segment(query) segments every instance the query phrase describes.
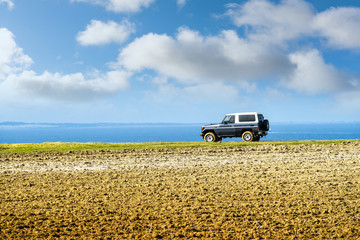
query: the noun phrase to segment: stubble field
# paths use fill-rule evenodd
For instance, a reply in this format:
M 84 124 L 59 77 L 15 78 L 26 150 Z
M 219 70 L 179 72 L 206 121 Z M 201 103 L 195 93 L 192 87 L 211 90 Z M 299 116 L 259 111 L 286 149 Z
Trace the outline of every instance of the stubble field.
M 360 141 L 351 142 L 345 141 L 341 143 L 322 145 L 317 144 L 279 145 L 269 143 L 235 147 L 160 149 L 88 150 L 82 151 L 19 153 L 0 153 L 0 239 L 17 238 L 50 238 L 119 239 L 123 238 L 146 239 L 162 238 L 251 239 L 358 239 L 360 233 Z

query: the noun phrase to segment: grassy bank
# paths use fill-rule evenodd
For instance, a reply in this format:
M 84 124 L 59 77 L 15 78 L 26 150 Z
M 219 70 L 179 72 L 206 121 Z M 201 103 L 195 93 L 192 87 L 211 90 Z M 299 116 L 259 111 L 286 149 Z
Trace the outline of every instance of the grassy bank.
M 265 144 L 278 145 L 286 145 L 309 144 L 315 144 L 319 145 L 326 144 L 339 144 L 345 142 L 343 141 L 350 142 L 359 142 L 360 140 L 329 140 L 325 141 L 275 141 L 253 142 L 249 143 L 239 142 L 208 143 L 200 142 L 164 142 L 142 143 L 62 143 L 58 142 L 46 143 L 12 144 L 0 144 L 0 153 L 13 153 L 34 152 L 57 151 L 96 150 L 111 150 L 134 149 L 148 149 L 171 148 L 209 148 L 228 147 L 251 146 L 261 145 Z

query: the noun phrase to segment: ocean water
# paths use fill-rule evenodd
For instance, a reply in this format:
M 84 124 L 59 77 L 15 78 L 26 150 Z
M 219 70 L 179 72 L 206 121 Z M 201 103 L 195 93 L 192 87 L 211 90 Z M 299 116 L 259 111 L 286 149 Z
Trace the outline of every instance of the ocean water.
M 0 143 L 31 143 L 54 142 L 110 142 L 114 143 L 137 142 L 193 142 L 204 141 L 200 136 L 202 124 L 104 124 L 39 124 L 17 123 L 8 122 L 6 123 L 0 123 Z M 271 123 L 270 130 L 267 136 L 259 141 L 296 140 L 335 140 L 342 139 L 346 140 L 353 139 L 360 139 L 360 122 L 358 123 Z M 227 138 L 222 141 L 242 141 L 241 138 Z

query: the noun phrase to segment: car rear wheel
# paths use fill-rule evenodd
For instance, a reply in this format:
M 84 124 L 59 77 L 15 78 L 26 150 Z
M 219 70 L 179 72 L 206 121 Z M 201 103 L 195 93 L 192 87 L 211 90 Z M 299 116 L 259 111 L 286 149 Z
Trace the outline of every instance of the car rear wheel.
M 254 137 L 252 132 L 251 131 L 247 131 L 242 134 L 242 138 L 244 142 L 250 142 L 252 141 Z
M 205 134 L 204 137 L 204 141 L 207 142 L 214 142 L 216 141 L 216 137 L 214 133 L 213 132 L 209 132 Z

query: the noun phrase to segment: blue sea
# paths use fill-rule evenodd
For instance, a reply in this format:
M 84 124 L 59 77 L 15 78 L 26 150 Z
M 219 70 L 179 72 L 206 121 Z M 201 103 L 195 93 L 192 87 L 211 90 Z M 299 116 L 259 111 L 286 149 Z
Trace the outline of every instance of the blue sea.
M 187 124 L 122 124 L 100 123 L 93 124 L 49 123 L 28 123 L 6 122 L 0 124 L 0 143 L 31 143 L 54 142 L 108 142 L 115 143 L 138 142 L 194 142 L 203 141 L 200 135 L 202 123 Z M 270 130 L 267 136 L 259 141 L 296 140 L 335 140 L 342 139 L 346 140 L 353 139 L 360 139 L 360 122 L 356 123 L 271 123 Z M 227 138 L 222 141 L 241 141 L 241 138 Z

